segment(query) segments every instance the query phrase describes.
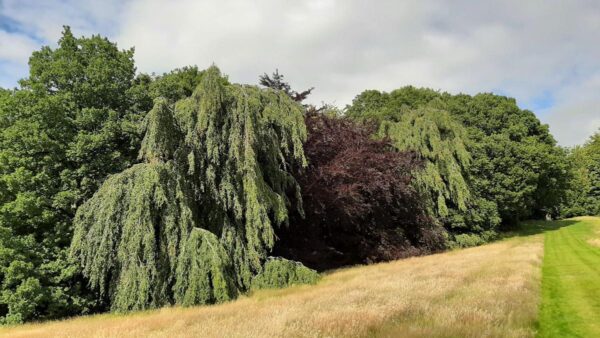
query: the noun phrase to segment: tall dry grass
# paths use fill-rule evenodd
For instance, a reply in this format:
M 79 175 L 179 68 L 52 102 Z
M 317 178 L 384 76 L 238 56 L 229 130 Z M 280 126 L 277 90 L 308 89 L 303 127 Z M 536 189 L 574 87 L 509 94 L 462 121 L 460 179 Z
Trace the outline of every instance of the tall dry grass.
M 514 239 L 469 249 L 369 266 L 345 269 L 329 274 L 317 285 L 259 292 L 227 304 L 192 308 L 172 308 L 124 316 L 108 315 L 85 317 L 58 322 L 28 325 L 0 330 L 0 334 L 15 337 L 269 337 L 438 337 L 533 337 L 539 299 L 540 269 L 543 252 L 543 242 L 540 236 Z

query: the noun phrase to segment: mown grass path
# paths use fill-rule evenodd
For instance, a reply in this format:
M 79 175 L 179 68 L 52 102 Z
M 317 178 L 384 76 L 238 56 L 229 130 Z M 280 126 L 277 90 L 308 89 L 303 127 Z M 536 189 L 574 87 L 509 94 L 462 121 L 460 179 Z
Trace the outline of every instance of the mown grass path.
M 600 218 L 590 217 L 582 217 L 570 220 L 554 222 L 550 224 L 551 230 L 545 232 L 544 247 L 544 259 L 542 267 L 542 299 L 539 316 L 539 337 L 600 337 L 600 248 L 597 244 L 600 237 Z

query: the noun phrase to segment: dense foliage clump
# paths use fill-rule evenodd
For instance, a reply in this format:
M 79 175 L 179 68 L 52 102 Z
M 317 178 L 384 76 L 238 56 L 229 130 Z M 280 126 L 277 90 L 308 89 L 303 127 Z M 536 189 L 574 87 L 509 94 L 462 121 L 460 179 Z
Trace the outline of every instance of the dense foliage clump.
M 169 106 L 167 99 L 158 99 L 153 110 L 147 116 L 145 137 L 139 155 L 145 161 L 108 179 L 96 194 L 78 210 L 72 247 L 72 256 L 81 263 L 83 273 L 109 302 L 115 312 L 150 308 L 171 304 L 191 305 L 225 301 L 250 287 L 253 277 L 263 270 L 263 264 L 275 241 L 274 228 L 288 221 L 288 210 L 292 205 L 286 194 L 298 195 L 298 186 L 291 172 L 306 165 L 302 145 L 306 137 L 301 107 L 283 93 L 254 87 L 229 84 L 216 67 L 211 67 L 204 75 L 201 82 L 191 96 Z
M 596 132 L 584 145 L 575 147 L 570 150 L 568 156 L 572 178 L 567 191 L 567 198 L 562 207 L 560 216 L 569 217 L 589 215 L 600 215 L 600 133 Z
M 382 122 L 379 131 L 380 136 L 389 138 L 397 149 L 417 152 L 424 162 L 424 168 L 416 173 L 416 186 L 426 197 L 435 216 L 440 217 L 448 217 L 450 206 L 464 212 L 472 197 L 468 182 L 468 171 L 472 157 L 466 147 L 466 132 L 460 123 L 456 122 L 447 112 L 429 107 L 404 112 L 399 116 L 397 121 L 387 120 Z
M 136 79 L 132 50 L 119 50 L 116 45 L 98 35 L 87 38 L 76 38 L 67 27 L 56 49 L 45 47 L 33 53 L 29 61 L 30 72 L 28 77 L 20 81 L 20 88 L 4 91 L 0 96 L 0 282 L 0 322 L 13 323 L 34 319 L 55 318 L 91 311 L 96 308 L 98 303 L 67 258 L 67 250 L 72 234 L 71 222 L 77 207 L 94 193 L 107 175 L 126 169 L 135 162 L 141 137 L 139 123 L 148 109 L 144 93 Z
M 310 269 L 298 262 L 292 261 L 279 257 L 269 257 L 265 263 L 263 269 L 252 281 L 251 289 L 257 289 L 280 288 L 301 284 L 315 284 L 319 279 L 319 274 L 314 270 Z

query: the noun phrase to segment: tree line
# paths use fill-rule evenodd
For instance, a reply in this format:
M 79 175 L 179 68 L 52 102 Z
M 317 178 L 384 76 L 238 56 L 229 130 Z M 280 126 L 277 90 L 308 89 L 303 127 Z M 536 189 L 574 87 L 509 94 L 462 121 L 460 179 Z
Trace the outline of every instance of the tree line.
M 133 49 L 122 50 L 102 36 L 76 38 L 66 26 L 56 48 L 44 47 L 30 56 L 29 73 L 15 89 L 0 89 L 0 323 L 16 323 L 107 311 L 123 312 L 172 305 L 184 306 L 222 302 L 254 289 L 317 282 L 319 271 L 348 265 L 370 263 L 482 244 L 496 238 L 502 230 L 514 228 L 523 219 L 599 214 L 600 137 L 596 134 L 584 146 L 562 149 L 531 111 L 520 109 L 514 99 L 492 94 L 455 95 L 424 88 L 405 87 L 389 92 L 365 90 L 343 109 L 328 105 L 317 107 L 303 103 L 313 89 L 295 92 L 279 72 L 259 77 L 260 85 L 233 84 L 215 65 L 203 71 L 192 65 L 160 75 L 136 73 Z

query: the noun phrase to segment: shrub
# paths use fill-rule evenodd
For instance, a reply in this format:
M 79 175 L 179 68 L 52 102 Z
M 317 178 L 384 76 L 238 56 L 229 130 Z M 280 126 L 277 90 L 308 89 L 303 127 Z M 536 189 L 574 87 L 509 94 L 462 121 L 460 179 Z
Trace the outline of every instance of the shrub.
M 496 238 L 497 238 L 498 234 L 494 231 L 487 231 L 477 234 L 473 233 L 469 233 L 453 235 L 450 240 L 449 245 L 450 248 L 464 248 L 476 246 L 484 244 Z
M 314 270 L 307 267 L 298 262 L 293 261 L 278 257 L 269 257 L 266 261 L 262 272 L 255 276 L 252 282 L 252 289 L 281 288 L 301 284 L 315 284 L 320 278 L 319 274 Z

